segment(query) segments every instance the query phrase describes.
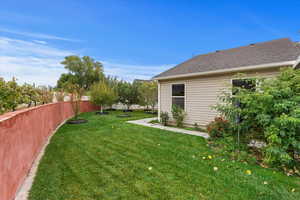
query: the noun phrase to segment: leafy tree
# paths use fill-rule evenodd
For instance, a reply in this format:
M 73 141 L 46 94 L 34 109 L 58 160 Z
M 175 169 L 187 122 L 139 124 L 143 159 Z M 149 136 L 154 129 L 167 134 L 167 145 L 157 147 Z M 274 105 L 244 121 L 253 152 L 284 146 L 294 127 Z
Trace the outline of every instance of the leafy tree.
M 91 101 L 95 104 L 100 106 L 101 108 L 101 113 L 103 113 L 103 109 L 105 106 L 109 106 L 113 104 L 116 100 L 118 98 L 116 93 L 114 89 L 108 86 L 108 85 L 105 81 L 101 81 L 101 82 L 94 84 L 91 88 L 90 97 L 91 95 Z
M 155 81 L 145 81 L 144 83 L 143 81 L 139 87 L 139 101 L 141 105 L 145 105 L 147 108 L 147 110 L 149 106 L 151 107 L 153 112 L 154 112 L 155 105 L 157 104 L 158 95 L 158 91 L 157 84 Z
M 67 82 L 69 83 L 64 84 L 64 88 L 66 91 L 70 93 L 70 99 L 72 106 L 72 107 L 74 114 L 74 118 L 77 119 L 78 119 L 78 115 L 80 114 L 80 105 L 82 97 L 84 93 L 84 89 L 82 88 L 77 84 L 73 84 L 72 82 Z
M 22 87 L 21 91 L 22 89 L 23 103 L 24 103 L 28 104 L 28 108 L 29 106 L 30 108 L 33 103 L 35 107 L 38 103 L 40 98 L 39 94 L 40 94 L 38 87 L 37 89 L 33 83 L 32 85 L 25 83 L 25 84 L 24 83 Z
M 110 102 L 107 106 L 110 106 L 108 107 L 112 108 L 112 105 L 116 103 L 118 103 L 119 98 L 118 93 L 118 89 L 119 79 L 118 81 L 117 77 L 113 76 L 107 76 L 105 79 L 106 82 L 109 88 L 110 87 L 112 89 L 115 96 L 114 100 Z
M 57 83 L 57 88 L 64 88 L 64 85 L 70 83 L 78 85 L 79 87 L 85 89 L 83 90 L 88 90 L 94 83 L 98 82 L 104 78 L 103 71 L 103 67 L 101 63 L 95 60 L 88 56 L 84 56 L 81 58 L 78 56 L 76 56 L 72 55 L 74 56 L 69 56 L 65 57 L 64 61 L 61 62 L 68 71 L 68 73 L 63 73 Z
M 75 81 L 75 76 L 73 74 L 69 73 L 65 73 L 61 74 L 61 75 L 58 81 L 57 82 L 56 89 L 64 89 L 66 86 L 66 84 L 70 83 L 70 82 L 75 84 L 76 80 Z
M 129 110 L 131 105 L 136 104 L 138 104 L 139 100 L 139 97 L 138 84 L 134 83 L 132 83 L 124 81 L 120 81 L 118 84 L 118 88 L 119 102 L 123 103 L 123 104 L 127 105 L 127 109 Z
M 270 79 L 258 79 L 259 83 L 255 91 L 242 88 L 231 88 L 238 91 L 233 95 L 228 91 L 223 94 L 220 98 L 221 102 L 216 107 L 219 112 L 230 122 L 234 133 L 240 130 L 243 137 L 248 138 L 259 138 L 265 141 L 267 145 L 263 152 L 264 160 L 267 163 L 274 165 L 281 166 L 295 167 L 300 164 L 298 160 L 300 149 L 300 70 L 295 70 L 291 68 L 285 68 L 277 77 Z M 240 107 L 233 103 L 239 101 Z M 237 124 L 237 117 L 241 118 Z
M 8 91 L 7 88 L 6 83 L 3 78 L 0 77 L 0 114 L 1 114 L 7 111 L 9 107 L 8 104 L 7 100 L 6 98 L 8 94 L 7 95 Z
M 45 86 L 40 86 L 38 87 L 39 95 L 39 100 L 41 104 L 43 104 L 52 103 L 53 101 L 53 97 L 54 95 L 51 87 L 47 86 L 49 87 Z
M 20 86 L 18 86 L 18 85 L 15 78 L 14 78 L 10 81 L 6 82 L 6 91 L 4 94 L 4 99 L 7 103 L 6 104 L 6 110 L 10 110 L 15 111 L 18 105 L 21 105 L 19 104 L 23 103 L 22 92 L 22 90 Z
M 104 79 L 107 85 L 112 88 L 117 89 L 118 85 L 119 81 L 120 82 L 117 78 L 118 77 L 112 76 L 106 76 L 105 79 Z

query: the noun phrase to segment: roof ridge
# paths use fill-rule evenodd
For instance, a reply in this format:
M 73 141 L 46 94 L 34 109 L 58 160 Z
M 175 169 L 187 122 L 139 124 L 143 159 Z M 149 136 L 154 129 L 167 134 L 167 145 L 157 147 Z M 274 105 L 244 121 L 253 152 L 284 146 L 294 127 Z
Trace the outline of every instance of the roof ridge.
M 212 52 L 205 54 L 201 54 L 193 57 L 159 74 L 154 77 L 161 77 L 169 75 L 186 74 L 196 72 L 210 71 L 214 70 L 234 68 L 245 66 L 256 65 L 271 63 L 275 63 L 294 60 L 300 55 L 300 42 L 298 46 L 298 44 L 289 38 L 281 38 L 257 43 L 250 45 L 237 47 L 223 50 L 216 52 Z
M 235 47 L 221 50 L 217 50 L 213 52 L 210 52 L 202 54 L 197 55 L 191 58 L 199 57 L 197 56 L 203 56 L 212 54 L 216 54 L 216 53 L 228 51 L 238 49 L 249 47 L 249 46 L 254 45 L 252 46 L 265 44 L 267 43 L 271 43 L 277 41 L 284 40 L 288 40 L 292 42 L 290 39 L 291 38 L 285 37 L 287 38 L 281 38 L 267 41 L 254 43 L 249 43 L 251 44 Z

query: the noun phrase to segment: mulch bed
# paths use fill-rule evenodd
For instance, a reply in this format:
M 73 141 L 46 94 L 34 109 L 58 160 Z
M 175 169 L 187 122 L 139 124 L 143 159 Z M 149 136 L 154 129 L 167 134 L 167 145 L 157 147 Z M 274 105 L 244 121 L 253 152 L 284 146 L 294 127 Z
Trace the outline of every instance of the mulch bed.
M 88 121 L 89 120 L 81 119 L 72 119 L 74 120 L 70 120 L 65 123 L 70 124 L 78 124 L 87 123 Z
M 108 115 L 110 113 L 106 111 L 101 112 L 99 111 L 95 113 L 98 115 Z
M 125 109 L 127 110 L 123 110 L 123 112 L 133 112 L 133 110 L 129 109 Z
M 108 109 L 104 109 L 107 111 L 116 111 L 118 109 L 110 108 Z

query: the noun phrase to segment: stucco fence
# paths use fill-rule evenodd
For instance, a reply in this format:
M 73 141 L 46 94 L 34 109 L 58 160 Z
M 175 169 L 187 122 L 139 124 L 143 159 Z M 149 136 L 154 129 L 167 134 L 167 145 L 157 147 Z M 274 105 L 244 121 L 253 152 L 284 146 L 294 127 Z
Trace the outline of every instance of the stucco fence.
M 0 116 L 0 200 L 10 200 L 14 199 L 17 192 L 24 180 L 38 154 L 48 138 L 59 125 L 67 119 L 74 115 L 72 108 L 71 102 L 58 102 L 39 106 L 5 114 Z M 99 109 L 88 101 L 81 101 L 81 112 L 87 112 Z

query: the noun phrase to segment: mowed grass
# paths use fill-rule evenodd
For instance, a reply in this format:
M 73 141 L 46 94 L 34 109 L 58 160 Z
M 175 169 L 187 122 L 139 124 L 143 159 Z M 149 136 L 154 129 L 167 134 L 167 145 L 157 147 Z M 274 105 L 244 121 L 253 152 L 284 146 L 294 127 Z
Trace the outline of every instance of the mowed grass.
M 300 199 L 300 178 L 286 176 L 280 172 L 241 162 L 234 162 L 224 157 L 216 155 L 203 138 L 195 136 L 186 135 L 125 123 L 130 119 L 137 119 L 153 116 L 139 112 L 134 112 L 132 118 L 117 118 L 116 115 L 120 112 L 112 112 L 106 116 L 100 116 L 93 113 L 85 113 L 80 116 L 90 121 L 86 124 L 74 125 L 64 124 L 52 138 L 40 163 L 37 175 L 30 193 L 29 200 L 61 200 L 132 199 L 178 200 L 207 199 L 217 200 L 222 199 L 253 199 L 277 200 Z M 207 157 L 209 155 L 215 156 L 211 160 L 207 159 L 203 160 L 203 156 Z M 252 174 L 247 176 L 245 170 L 251 170 Z M 213 168 L 217 166 L 218 170 L 214 172 Z M 295 192 L 291 192 L 294 187 Z

